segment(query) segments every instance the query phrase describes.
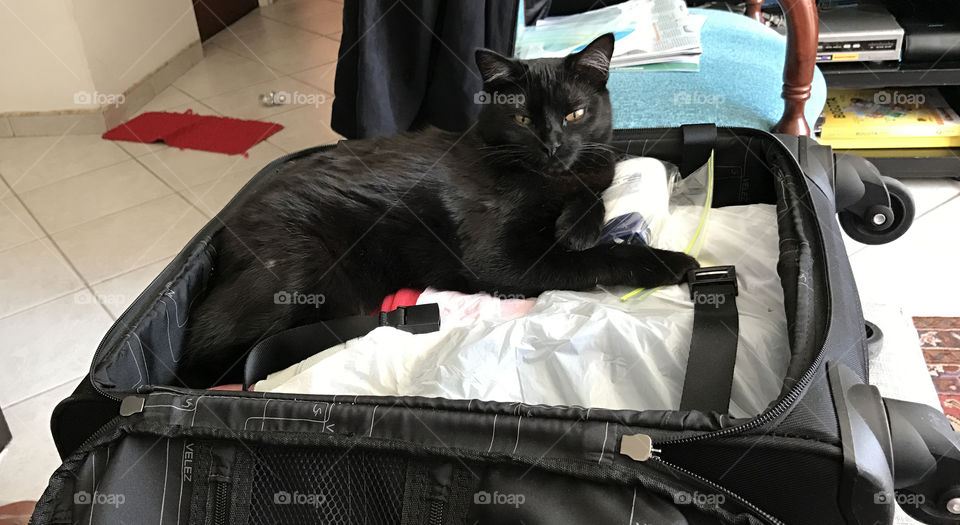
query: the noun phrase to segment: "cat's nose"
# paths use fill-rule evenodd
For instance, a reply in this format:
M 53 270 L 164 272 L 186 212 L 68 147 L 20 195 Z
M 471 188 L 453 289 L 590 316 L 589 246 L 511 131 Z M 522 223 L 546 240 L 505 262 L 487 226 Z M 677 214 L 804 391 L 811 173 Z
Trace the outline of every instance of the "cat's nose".
M 560 145 L 559 142 L 548 141 L 543 144 L 543 149 L 545 153 L 549 156 L 554 156 L 559 148 Z

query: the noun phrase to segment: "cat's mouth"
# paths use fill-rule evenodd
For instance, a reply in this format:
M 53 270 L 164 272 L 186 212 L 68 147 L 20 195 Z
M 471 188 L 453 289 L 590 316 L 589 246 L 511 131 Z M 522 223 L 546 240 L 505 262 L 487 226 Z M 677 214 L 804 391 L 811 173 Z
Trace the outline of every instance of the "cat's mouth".
M 546 172 L 553 175 L 559 175 L 568 172 L 574 163 L 576 157 L 570 154 L 569 156 L 561 157 L 556 156 L 550 157 L 545 161 Z

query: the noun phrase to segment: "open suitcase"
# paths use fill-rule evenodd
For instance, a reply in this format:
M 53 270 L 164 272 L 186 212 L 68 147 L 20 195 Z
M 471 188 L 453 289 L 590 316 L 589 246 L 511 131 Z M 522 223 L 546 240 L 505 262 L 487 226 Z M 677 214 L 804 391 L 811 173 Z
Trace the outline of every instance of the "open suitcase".
M 855 238 L 872 243 L 892 239 L 908 228 L 913 213 L 909 194 L 860 159 L 836 154 L 806 137 L 778 136 L 752 129 L 691 126 L 673 129 L 615 131 L 614 146 L 625 154 L 653 156 L 682 166 L 701 161 L 705 144 L 715 150 L 714 207 L 750 203 L 776 203 L 780 240 L 779 274 L 784 292 L 791 358 L 779 397 L 754 419 L 735 419 L 717 412 L 620 410 L 407 397 L 294 395 L 185 389 L 173 386 L 189 309 L 217 264 L 210 241 L 222 224 L 218 219 L 205 226 L 116 322 L 97 349 L 89 376 L 54 412 L 51 431 L 64 460 L 36 508 L 32 523 L 301 524 L 305 523 L 410 524 L 499 523 L 552 524 L 578 523 L 671 524 L 740 523 L 891 523 L 896 504 L 925 523 L 960 523 L 960 441 L 943 415 L 928 407 L 884 398 L 868 383 L 868 334 L 835 215 Z M 236 213 L 266 180 L 305 154 L 300 151 L 271 163 L 249 182 L 220 215 Z

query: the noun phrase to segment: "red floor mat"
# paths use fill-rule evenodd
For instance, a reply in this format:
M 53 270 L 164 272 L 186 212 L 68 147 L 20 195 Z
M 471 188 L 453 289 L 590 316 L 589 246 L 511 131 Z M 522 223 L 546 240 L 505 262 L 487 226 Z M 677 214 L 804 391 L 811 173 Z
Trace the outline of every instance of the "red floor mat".
M 131 120 L 108 131 L 103 135 L 103 139 L 148 143 L 160 141 L 174 147 L 232 154 L 244 154 L 251 147 L 284 128 L 279 124 L 214 116 L 198 115 L 189 110 L 184 113 L 154 112 L 144 113 Z
M 960 317 L 914 317 L 914 323 L 918 331 L 922 351 L 942 406 L 954 428 L 960 431 Z

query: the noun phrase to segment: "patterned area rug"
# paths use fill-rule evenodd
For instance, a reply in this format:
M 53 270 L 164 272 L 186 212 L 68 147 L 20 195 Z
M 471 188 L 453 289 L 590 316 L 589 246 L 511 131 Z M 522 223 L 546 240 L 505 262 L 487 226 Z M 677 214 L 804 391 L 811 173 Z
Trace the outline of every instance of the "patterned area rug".
M 919 334 L 921 348 L 931 376 L 945 413 L 955 429 L 960 431 L 960 317 L 915 317 L 914 322 Z

